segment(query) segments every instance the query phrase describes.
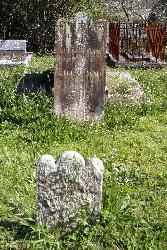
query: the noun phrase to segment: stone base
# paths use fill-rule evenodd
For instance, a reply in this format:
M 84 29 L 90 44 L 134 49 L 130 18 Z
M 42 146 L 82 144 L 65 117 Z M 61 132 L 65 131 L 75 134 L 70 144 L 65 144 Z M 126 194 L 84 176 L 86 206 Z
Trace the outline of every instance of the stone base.
M 19 54 L 15 53 L 11 54 L 12 53 L 6 54 L 0 54 L 0 67 L 7 67 L 21 65 L 26 67 L 31 60 L 32 58 L 33 53 L 29 52 L 29 53 L 27 52 L 25 53 L 17 53 Z

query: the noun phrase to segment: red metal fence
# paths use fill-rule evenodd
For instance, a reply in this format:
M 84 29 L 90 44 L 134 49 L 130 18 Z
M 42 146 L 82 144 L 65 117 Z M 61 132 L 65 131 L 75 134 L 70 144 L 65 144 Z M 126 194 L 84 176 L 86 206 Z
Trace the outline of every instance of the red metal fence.
M 143 61 L 157 61 L 157 59 L 164 60 L 165 47 L 166 43 L 166 23 L 147 22 L 135 23 L 123 23 L 117 22 L 119 23 L 109 23 L 109 51 L 115 60 L 119 61 L 121 55 L 125 60 L 134 61 L 134 62 Z

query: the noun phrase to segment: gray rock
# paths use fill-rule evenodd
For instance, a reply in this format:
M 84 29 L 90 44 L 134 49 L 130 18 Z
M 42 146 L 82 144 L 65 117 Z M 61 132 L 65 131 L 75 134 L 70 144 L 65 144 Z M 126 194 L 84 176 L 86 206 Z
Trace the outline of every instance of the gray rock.
M 107 84 L 106 93 L 107 99 L 106 101 L 119 103 L 123 104 L 134 103 L 134 104 L 142 102 L 147 103 L 149 102 L 149 99 L 140 84 L 129 72 L 125 71 L 126 72 L 107 72 L 106 77 L 106 86 Z
M 36 175 L 37 181 L 37 208 L 38 212 L 37 219 L 40 224 L 45 225 L 51 228 L 59 225 L 63 230 L 67 231 L 73 228 L 76 224 L 81 212 L 84 207 L 88 207 L 89 215 L 92 219 L 99 215 L 102 195 L 102 187 L 103 173 L 104 169 L 102 161 L 97 158 L 92 158 L 85 162 L 84 158 L 78 153 L 74 151 L 66 151 L 61 154 L 56 163 L 54 159 L 51 155 L 44 155 L 38 160 L 37 165 L 37 171 Z

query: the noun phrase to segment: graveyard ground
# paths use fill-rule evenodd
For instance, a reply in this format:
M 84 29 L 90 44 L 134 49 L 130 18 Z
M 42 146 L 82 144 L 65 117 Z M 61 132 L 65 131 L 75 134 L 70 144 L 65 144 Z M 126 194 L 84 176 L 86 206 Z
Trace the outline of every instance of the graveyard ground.
M 0 126 L 1 130 L 0 135 L 0 237 L 0 249 L 90 249 L 94 250 L 107 249 L 121 250 L 128 249 L 167 249 L 167 70 L 131 70 L 132 75 L 139 81 L 149 97 L 149 102 L 145 104 L 135 104 L 123 105 L 115 103 L 105 105 L 105 118 L 99 124 L 76 124 L 70 121 L 53 117 L 53 101 L 51 97 L 47 97 L 44 93 L 16 96 L 14 92 L 17 84 L 22 77 L 25 69 L 21 67 L 0 69 Z M 83 215 L 75 231 L 67 235 L 62 236 L 57 229 L 53 233 L 41 227 L 36 223 L 35 200 L 35 163 L 39 156 L 46 153 L 51 154 L 56 157 L 64 150 L 76 150 L 86 158 L 96 155 L 104 162 L 105 169 L 103 191 L 103 199 L 100 220 L 90 225 Z M 27 71 L 32 72 L 41 72 L 52 68 L 53 64 L 52 56 L 34 58 Z

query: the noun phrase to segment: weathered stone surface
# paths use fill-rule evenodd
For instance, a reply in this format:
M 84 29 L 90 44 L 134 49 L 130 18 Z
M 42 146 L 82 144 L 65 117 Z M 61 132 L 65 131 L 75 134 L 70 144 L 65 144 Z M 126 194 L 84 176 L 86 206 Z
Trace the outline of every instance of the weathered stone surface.
M 132 76 L 129 72 L 125 71 L 126 72 L 107 72 L 106 76 L 106 82 L 107 90 L 106 88 L 107 96 L 107 101 L 110 102 L 119 103 L 125 105 L 125 104 L 134 103 L 134 104 L 142 102 L 146 103 L 149 102 L 149 99 L 138 81 L 134 78 Z
M 54 159 L 51 155 L 44 155 L 38 160 L 37 165 L 37 206 L 38 214 L 37 218 L 39 223 L 46 225 L 52 228 L 56 226 L 56 225 L 60 225 L 63 229 L 68 230 L 74 227 L 81 211 L 84 206 L 88 206 L 91 218 L 95 218 L 98 214 L 100 210 L 100 206 L 102 195 L 102 187 L 103 173 L 104 169 L 102 161 L 97 158 L 92 158 L 85 162 L 84 158 L 78 153 L 74 151 L 66 151 L 61 154 L 56 163 Z
M 14 66 L 18 65 L 27 66 L 29 62 L 30 62 L 32 57 L 32 53 L 30 52 L 26 52 L 26 40 L 10 40 L 0 39 L 0 67 L 5 67 Z
M 60 20 L 58 21 L 56 26 L 55 47 L 55 60 L 56 64 L 54 78 L 54 107 L 55 113 L 60 116 L 64 116 L 78 121 L 93 120 L 100 120 L 103 114 L 104 98 L 105 81 L 106 67 L 105 63 L 106 41 L 106 23 L 93 23 L 90 17 L 80 11 L 70 21 Z
M 3 51 L 22 51 L 26 52 L 26 40 L 2 40 L 1 38 L 0 43 L 0 52 Z

